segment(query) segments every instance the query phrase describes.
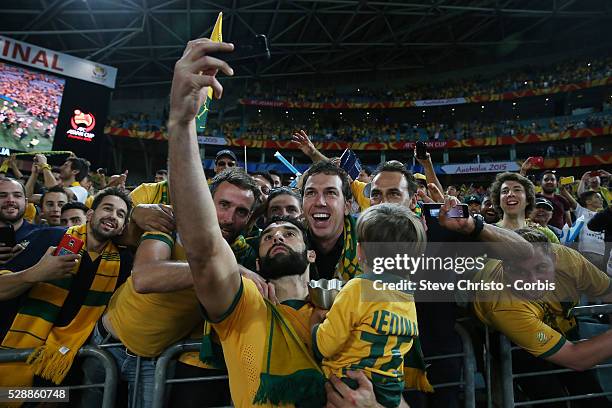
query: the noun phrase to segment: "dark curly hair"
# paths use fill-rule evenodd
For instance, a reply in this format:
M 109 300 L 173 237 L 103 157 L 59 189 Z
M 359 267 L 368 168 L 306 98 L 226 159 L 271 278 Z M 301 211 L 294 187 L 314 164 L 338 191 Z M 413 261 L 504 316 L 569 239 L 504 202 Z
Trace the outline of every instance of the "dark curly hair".
M 501 187 L 504 182 L 509 181 L 515 181 L 521 184 L 525 190 L 527 205 L 525 211 L 528 215 L 535 206 L 535 186 L 529 179 L 517 173 L 505 172 L 497 175 L 495 180 L 491 187 L 490 198 L 494 208 L 499 214 L 503 214 L 500 204 Z

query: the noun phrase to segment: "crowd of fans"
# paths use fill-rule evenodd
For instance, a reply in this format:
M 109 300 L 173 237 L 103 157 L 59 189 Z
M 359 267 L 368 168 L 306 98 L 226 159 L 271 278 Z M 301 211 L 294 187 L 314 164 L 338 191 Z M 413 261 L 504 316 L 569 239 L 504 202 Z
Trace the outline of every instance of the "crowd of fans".
M 0 347 L 9 353 L 15 349 L 33 349 L 26 362 L 0 362 L 0 385 L 15 388 L 104 383 L 105 368 L 92 357 L 76 360 L 78 350 L 85 345 L 108 352 L 129 395 L 117 394 L 118 404 L 145 408 L 153 406 L 158 357 L 181 339 L 202 341 L 197 352 L 182 352 L 167 374 L 176 379 L 209 377 L 205 384 L 174 383 L 163 402 L 170 407 L 225 406 L 375 407 L 460 407 L 462 397 L 462 341 L 455 328 L 459 315 L 474 321 L 472 342 L 482 356 L 484 325 L 519 346 L 512 359 L 516 371 L 572 369 L 564 376 L 546 376 L 541 382 L 528 375 L 515 379 L 524 399 L 588 397 L 590 406 L 610 406 L 602 391 L 611 385 L 588 370 L 612 357 L 612 332 L 580 341 L 579 322 L 569 309 L 581 302 L 612 302 L 612 263 L 611 259 L 612 199 L 608 186 L 612 175 L 604 169 L 575 174 L 578 180 L 557 177 L 555 170 L 533 171 L 542 161 L 536 156 L 525 159 L 519 173 L 501 172 L 480 186 L 441 185 L 429 153 L 416 149 L 401 160 L 385 161 L 371 174 L 337 158 L 325 157 L 304 131 L 290 132 L 294 143 L 313 163 L 293 186 L 284 185 L 281 175 L 265 172 L 248 174 L 238 166 L 235 152 L 223 149 L 215 155 L 214 177 L 205 177 L 194 124 L 201 89 L 207 82 L 218 95 L 222 90 L 212 76 L 196 82 L 193 75 L 220 70 L 229 75 L 233 72 L 213 58 L 193 62 L 192 52 L 231 51 L 230 45 L 195 40 L 175 67 L 168 124 L 168 168 L 157 171 L 155 179 L 131 189 L 126 186 L 129 172 L 108 176 L 103 169 L 93 172 L 87 159 L 70 156 L 57 168 L 43 154 L 34 155 L 29 174 L 23 175 L 15 156 L 8 159 L 8 171 L 0 180 Z M 72 406 L 100 407 L 104 388 L 91 387 L 70 394 Z M 458 300 L 456 291 L 444 292 L 432 288 L 463 281 L 474 283 L 469 305 Z M 412 269 L 394 259 L 439 260 L 444 253 L 444 264 Z M 416 159 L 424 173 L 410 173 L 405 165 Z M 483 263 L 468 274 L 465 269 L 469 257 Z M 484 290 L 484 283 L 503 287 L 494 291 Z M 600 316 L 596 322 L 607 327 L 607 317 Z
M 3 138 L 6 133 L 18 140 L 28 142 L 27 146 L 33 149 L 39 142 L 38 135 L 49 138 L 54 134 L 60 107 L 61 100 L 64 88 L 64 80 L 40 73 L 34 72 L 0 62 L 0 104 L 0 134 Z M 27 136 L 33 136 L 30 141 Z
M 494 122 L 468 121 L 470 122 L 457 121 L 453 123 L 438 123 L 430 122 L 413 124 L 407 123 L 383 123 L 373 120 L 352 122 L 347 120 L 332 125 L 330 120 L 311 120 L 306 123 L 300 123 L 286 119 L 270 120 L 256 117 L 241 123 L 234 121 L 225 121 L 220 124 L 210 123 L 204 131 L 204 135 L 236 139 L 286 141 L 291 140 L 291 134 L 294 128 L 310 128 L 311 139 L 316 142 L 369 142 L 373 143 L 427 140 L 441 141 L 491 137 L 537 134 L 610 126 L 612 122 L 612 115 L 606 111 L 601 113 L 530 120 L 507 120 Z M 160 121 L 152 123 L 145 114 L 137 115 L 126 114 L 123 118 L 111 118 L 108 126 L 138 130 L 165 130 Z M 551 157 L 556 155 L 551 151 L 543 153 Z
M 539 89 L 545 89 L 567 84 L 572 84 L 604 78 L 612 76 L 612 56 L 597 58 L 566 61 L 553 66 L 543 68 L 527 67 L 491 78 L 476 77 L 451 80 L 444 83 L 433 83 L 413 85 L 391 89 L 384 87 L 365 87 L 353 88 L 344 92 L 333 87 L 320 89 L 314 88 L 271 89 L 257 86 L 250 88 L 245 98 L 269 100 L 324 103 L 395 101 L 410 101 L 455 98 Z

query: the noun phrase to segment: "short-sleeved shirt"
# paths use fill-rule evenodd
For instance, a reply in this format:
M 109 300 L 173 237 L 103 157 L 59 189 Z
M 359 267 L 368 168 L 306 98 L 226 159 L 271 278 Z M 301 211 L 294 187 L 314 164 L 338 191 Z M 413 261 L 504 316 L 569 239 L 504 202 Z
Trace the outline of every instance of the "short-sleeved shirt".
M 584 208 L 579 203 L 575 211 L 576 217 L 580 217 L 583 216 L 585 224 L 580 231 L 578 242 L 578 250 L 581 252 L 588 252 L 604 256 L 605 248 L 604 233 L 593 231 L 588 228 L 588 223 L 597 213 L 596 211 L 592 211 Z
M 368 184 L 358 180 L 354 180 L 351 184 L 352 195 L 362 211 L 370 207 L 370 198 L 365 196 L 365 191 Z
M 164 293 L 151 293 L 143 294 L 136 292 L 132 277 L 129 277 L 124 285 L 116 291 L 109 303 L 107 312 L 114 331 L 125 346 L 134 353 L 143 357 L 155 357 L 161 354 L 167 347 L 184 338 L 202 321 L 199 311 L 199 303 L 193 288 Z M 186 261 L 186 256 L 183 248 L 172 236 L 159 232 L 146 232 L 140 241 L 151 240 L 162 242 L 169 246 L 172 252 L 171 259 L 177 261 Z
M 398 283 L 399 279 L 388 279 L 394 275 L 384 274 L 379 276 L 367 274 L 358 276 L 348 282 L 339 293 L 324 322 L 313 328 L 313 349 L 316 356 L 323 359 L 322 369 L 328 378 L 332 373 L 341 378 L 346 376 L 346 369 L 363 369 L 369 377 L 372 372 L 383 376 L 387 384 L 394 381 L 401 385 L 399 392 L 403 389 L 403 358 L 412 346 L 413 338 L 418 336 L 418 325 L 414 299 L 410 293 L 394 290 L 380 290 L 382 283 Z
M 168 182 L 166 181 L 155 183 L 144 183 L 140 185 L 129 194 L 131 198 L 134 206 L 141 204 L 163 204 L 170 205 L 170 197 L 168 193 Z
M 269 333 L 267 318 L 267 307 L 263 298 L 252 281 L 242 277 L 240 288 L 229 308 L 219 320 L 210 321 L 222 344 L 226 366 L 228 370 L 231 394 L 233 402 L 236 407 L 253 407 L 253 401 L 260 384 L 260 376 L 263 365 L 265 347 Z M 308 326 L 310 317 L 313 309 L 309 303 L 298 301 L 294 302 L 286 302 L 281 307 L 295 307 L 304 324 L 302 329 Z M 295 328 L 297 333 L 302 337 L 300 328 Z M 274 405 L 267 404 L 256 406 L 270 407 Z M 308 332 L 306 334 L 305 343 L 308 339 Z M 283 358 L 281 355 L 274 358 Z
M 536 194 L 536 197 L 543 197 L 548 199 L 552 203 L 553 207 L 553 214 L 549 224 L 554 226 L 560 229 L 562 229 L 565 224 L 565 212 L 570 210 L 570 206 L 569 202 L 565 198 L 558 194 L 553 194 L 553 197 L 546 196 L 542 194 Z
M 598 269 L 577 252 L 567 247 L 551 244 L 555 257 L 555 266 L 556 270 L 555 281 L 556 289 L 552 292 L 546 292 L 540 301 L 528 301 L 509 291 L 481 294 L 477 294 L 474 304 L 474 312 L 482 322 L 500 331 L 517 345 L 537 357 L 548 357 L 556 353 L 568 339 L 577 341 L 579 337 L 575 319 L 568 314 L 569 310 L 577 304 L 582 293 L 595 297 L 605 295 L 612 289 L 610 277 Z M 492 260 L 473 278 L 475 282 L 486 281 L 503 282 L 503 266 L 501 261 Z

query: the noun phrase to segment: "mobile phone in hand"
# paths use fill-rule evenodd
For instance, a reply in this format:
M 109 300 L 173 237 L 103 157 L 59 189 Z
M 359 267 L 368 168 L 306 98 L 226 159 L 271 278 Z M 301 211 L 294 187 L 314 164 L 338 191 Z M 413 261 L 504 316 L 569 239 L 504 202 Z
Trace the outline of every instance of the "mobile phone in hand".
M 14 228 L 12 224 L 0 228 L 0 245 L 7 247 L 14 247 L 16 244 L 16 237 Z
M 84 242 L 78 238 L 72 236 L 68 234 L 65 234 L 59 244 L 52 255 L 57 256 L 73 254 L 78 254 L 84 244 Z
M 244 41 L 240 40 L 234 41 L 234 49 L 232 52 L 222 53 L 212 53 L 207 55 L 226 61 L 230 66 L 234 67 L 255 62 L 264 62 L 270 59 L 271 55 L 269 49 L 267 37 L 262 34 L 257 34 L 252 38 Z
M 439 218 L 440 210 L 443 205 L 442 203 L 422 203 L 421 206 L 425 217 L 434 218 Z M 459 204 L 451 208 L 447 214 L 448 217 L 453 218 L 469 218 L 469 212 L 467 204 Z
M 417 141 L 416 144 L 416 158 L 420 160 L 427 160 L 427 147 L 425 143 L 421 141 Z

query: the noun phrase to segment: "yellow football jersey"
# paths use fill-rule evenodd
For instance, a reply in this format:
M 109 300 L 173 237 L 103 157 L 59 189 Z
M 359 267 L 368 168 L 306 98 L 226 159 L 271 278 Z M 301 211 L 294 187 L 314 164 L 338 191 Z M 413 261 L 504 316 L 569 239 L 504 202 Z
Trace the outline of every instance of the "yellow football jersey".
M 338 295 L 324 322 L 313 328 L 313 349 L 317 357 L 322 358 L 322 368 L 328 378 L 332 373 L 341 378 L 346 376 L 346 370 L 364 370 L 373 383 L 374 387 L 384 387 L 387 391 L 396 392 L 399 399 L 404 386 L 404 357 L 412 347 L 414 338 L 418 335 L 418 325 L 414 299 L 411 293 L 394 290 L 382 290 L 382 282 L 397 282 L 401 279 L 391 274 L 375 275 L 368 274 L 358 276 L 348 282 Z
M 556 263 L 555 290 L 546 292 L 540 301 L 529 301 L 510 291 L 492 292 L 477 294 L 474 303 L 474 310 L 478 318 L 484 323 L 500 331 L 517 345 L 535 356 L 546 357 L 553 355 L 561 348 L 567 339 L 576 340 L 577 329 L 575 319 L 569 315 L 568 311 L 578 303 L 581 294 L 587 294 L 593 297 L 601 296 L 612 289 L 610 277 L 589 262 L 577 252 L 564 246 L 551 244 Z M 483 270 L 475 274 L 474 281 L 503 282 L 503 264 L 497 260 L 490 260 Z

